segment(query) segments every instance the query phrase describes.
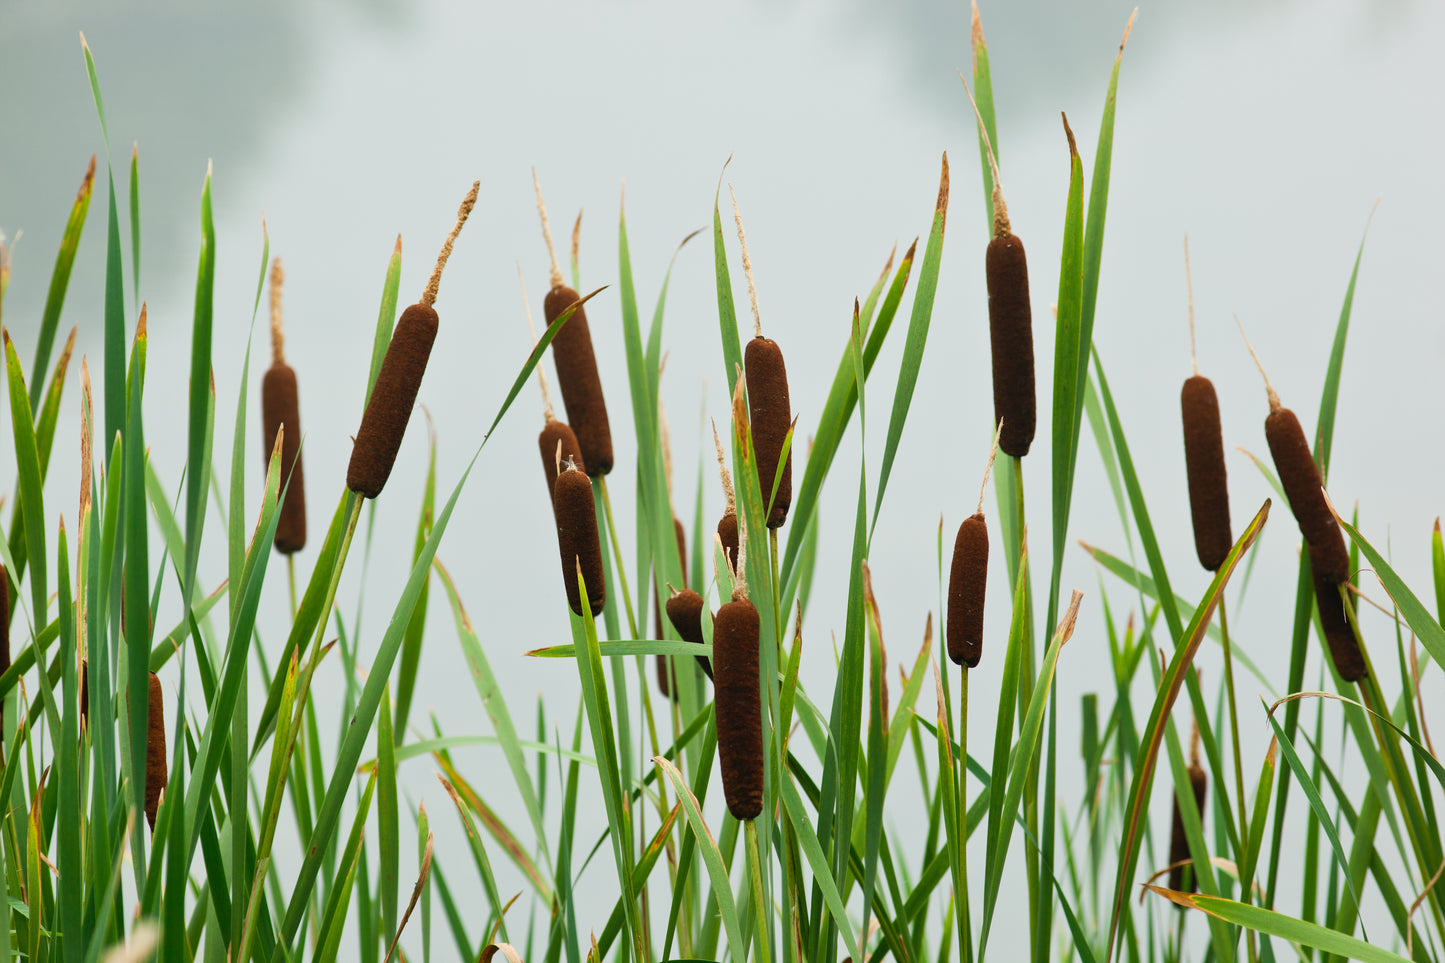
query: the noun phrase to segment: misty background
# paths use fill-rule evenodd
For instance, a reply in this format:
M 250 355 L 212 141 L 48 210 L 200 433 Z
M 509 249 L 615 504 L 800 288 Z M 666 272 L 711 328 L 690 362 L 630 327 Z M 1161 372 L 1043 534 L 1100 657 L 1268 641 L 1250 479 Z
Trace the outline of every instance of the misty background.
M 969 70 L 969 9 L 962 3 L 743 4 L 734 9 L 657 3 L 409 4 L 262 3 L 239 9 L 160 2 L 117 6 L 0 4 L 0 230 L 17 245 L 3 316 L 28 371 L 58 238 L 91 153 L 101 167 L 61 324 L 100 373 L 107 161 L 78 43 L 83 29 L 97 60 L 121 195 L 132 144 L 139 150 L 142 230 L 140 299 L 148 302 L 147 438 L 159 477 L 174 491 L 181 475 L 201 183 L 211 162 L 218 254 L 215 292 L 216 469 L 224 477 L 248 334 L 251 338 L 249 529 L 263 481 L 258 381 L 270 358 L 264 306 L 250 329 L 264 222 L 286 270 L 286 354 L 300 381 L 311 541 L 296 561 L 304 585 L 336 501 L 358 421 L 385 268 L 398 232 L 404 241 L 401 304 L 417 299 L 466 187 L 480 178 L 482 194 L 441 284 L 439 336 L 419 398 L 436 425 L 439 500 L 461 475 L 530 348 L 516 272 L 520 263 L 538 320 L 548 272 L 529 174 L 535 164 L 561 245 L 580 207 L 582 290 L 617 282 L 617 220 L 623 191 L 639 308 L 648 315 L 677 242 L 709 221 L 722 164 L 743 208 L 765 332 L 785 350 L 800 438 L 811 433 L 847 337 L 853 297 L 866 295 L 889 253 L 929 231 L 943 152 L 953 172 L 948 228 L 928 350 L 869 558 L 892 661 L 910 665 L 939 598 L 937 541 L 973 510 L 991 435 L 992 402 L 983 265 L 986 219 L 974 122 L 955 70 Z M 1379 198 L 1363 258 L 1339 401 L 1329 493 L 1342 514 L 1358 502 L 1363 533 L 1427 596 L 1430 529 L 1442 507 L 1441 391 L 1441 128 L 1445 7 L 1427 2 L 1280 2 L 1143 5 L 1121 68 L 1107 229 L 1094 333 L 1176 591 L 1193 599 L 1209 584 L 1192 548 L 1177 397 L 1190 366 L 1182 242 L 1190 235 L 1199 365 L 1220 393 L 1236 535 L 1272 493 L 1239 446 L 1264 457 L 1265 393 L 1231 318 L 1237 312 L 1281 396 L 1312 434 L 1333 332 L 1367 216 Z M 1030 250 L 1038 381 L 1047 386 L 1069 158 L 1059 114 L 1068 113 L 1089 179 L 1108 74 L 1133 1 L 1047 2 L 984 5 L 999 132 L 999 158 L 1014 230 Z M 440 548 L 525 738 L 544 692 L 548 723 L 569 741 L 580 689 L 573 662 L 524 658 L 525 650 L 570 640 L 549 507 L 535 474 L 541 399 L 530 385 L 485 447 Z M 677 512 L 689 525 L 701 468 L 709 526 L 723 506 L 702 417 L 726 417 L 711 244 L 706 232 L 678 254 L 666 309 L 663 393 L 671 424 Z M 1120 623 L 1139 601 L 1127 586 L 1099 573 L 1072 537 L 1130 554 L 1092 433 L 1084 426 L 1063 584 L 1086 592 L 1078 630 L 1060 661 L 1060 790 L 1066 819 L 1083 800 L 1075 724 L 1081 695 L 1111 688 L 1100 587 Z M 1232 633 L 1274 685 L 1237 673 L 1246 772 L 1256 771 L 1270 732 L 1261 705 L 1283 694 L 1299 531 L 1276 503 L 1245 598 L 1230 590 Z M 338 599 L 348 620 L 361 608 L 360 658 L 369 665 L 407 572 L 426 468 L 427 429 L 418 411 L 369 533 L 360 533 Z M 803 685 L 819 700 L 832 691 L 835 641 L 841 639 L 860 440 L 855 418 L 821 502 L 820 559 L 804 630 Z M 433 591 L 412 727 L 490 735 L 441 591 Z M 630 560 L 634 453 L 616 286 L 587 306 L 618 450 L 610 485 Z M 402 766 L 407 796 L 427 802 L 443 865 L 477 939 L 489 909 L 452 808 L 423 756 Z M 985 656 L 971 686 L 975 756 L 987 760 L 1009 604 L 1001 547 L 991 569 Z M 79 361 L 73 362 L 46 495 L 49 520 L 76 515 Z M 453 758 L 501 818 L 530 843 L 527 819 L 495 748 L 466 748 Z M 1049 396 L 1043 391 L 1034 453 L 1025 461 L 1038 594 L 1048 557 Z M 896 330 L 872 374 L 866 460 L 873 488 L 904 336 Z M 605 850 L 580 879 L 579 930 L 600 932 L 616 896 Z M 289 625 L 283 564 L 274 559 L 257 632 L 273 658 Z M 925 809 L 909 777 L 897 781 L 885 819 L 902 849 Z M 595 773 L 584 769 L 578 847 L 585 853 L 605 827 Z M 324 732 L 341 705 L 341 661 L 328 658 L 313 690 Z M 508 921 L 525 922 L 531 890 L 489 840 L 502 896 L 525 892 Z M 725 230 L 741 327 L 751 320 L 724 186 Z M 1364 623 L 1377 665 L 1389 663 L 1390 624 L 1372 612 Z M 283 878 L 298 865 L 301 842 L 284 822 L 276 851 Z M 1019 953 L 1026 928 L 1000 918 L 991 946 Z M 133 326 L 127 198 L 120 197 L 129 331 Z M 200 562 L 208 589 L 225 575 L 221 539 Z M 1209 693 L 1223 669 L 1213 643 L 1197 659 Z M 1168 775 L 1155 784 L 1155 827 L 1167 833 Z M 157 627 L 177 619 L 176 587 L 166 583 Z M 431 945 L 440 960 L 455 952 L 439 914 Z M 1304 806 L 1295 799 L 1286 846 L 1302 841 Z M 1387 930 L 1380 902 L 1367 893 L 1365 920 Z M 1021 848 L 1003 885 L 1022 894 Z M 1305 686 L 1315 688 L 1321 653 L 1313 641 Z M 1427 706 L 1442 693 L 1439 672 L 1426 671 Z M 1288 910 L 1293 874 L 1283 873 L 1279 901 Z M 551 780 L 548 819 L 555 826 L 559 786 Z M 403 843 L 403 888 L 416 863 Z M 1388 604 L 1368 573 L 1363 591 Z

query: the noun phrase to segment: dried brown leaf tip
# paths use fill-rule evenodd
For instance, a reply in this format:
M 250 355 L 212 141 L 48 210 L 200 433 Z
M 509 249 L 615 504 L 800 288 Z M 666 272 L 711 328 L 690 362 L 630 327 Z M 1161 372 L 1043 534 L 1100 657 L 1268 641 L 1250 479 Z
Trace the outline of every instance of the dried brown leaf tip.
M 445 241 L 420 302 L 406 308 L 396 326 L 373 388 L 356 437 L 348 470 L 347 488 L 374 499 L 382 490 L 394 466 L 438 330 L 438 316 L 433 307 L 442 274 L 454 244 L 476 201 L 479 183 L 475 181 L 459 209 L 456 223 Z

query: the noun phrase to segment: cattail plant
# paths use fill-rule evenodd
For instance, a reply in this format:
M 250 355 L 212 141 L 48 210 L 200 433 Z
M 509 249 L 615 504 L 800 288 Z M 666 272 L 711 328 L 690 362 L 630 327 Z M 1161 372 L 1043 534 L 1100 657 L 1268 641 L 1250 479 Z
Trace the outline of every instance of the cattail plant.
M 262 383 L 262 413 L 264 454 L 263 467 L 268 464 L 277 436 L 281 435 L 281 479 L 288 480 L 285 496 L 280 506 L 274 540 L 275 548 L 283 554 L 289 555 L 301 550 L 306 543 L 306 512 L 303 467 L 299 452 L 301 436 L 296 372 L 285 362 L 282 320 L 282 298 L 284 275 L 281 259 L 277 258 L 272 261 L 270 276 L 270 314 L 273 364 L 265 373 Z
M 163 704 L 163 690 L 158 675 L 154 672 L 149 673 L 148 688 L 149 695 L 144 802 L 145 814 L 152 831 L 155 825 L 160 798 L 167 781 L 168 773 L 166 753 L 166 735 Z
M 1191 282 L 1188 264 L 1188 242 L 1185 238 L 1186 281 L 1188 289 L 1188 310 L 1193 374 L 1182 385 L 1181 404 L 1187 476 L 1196 552 L 1201 565 L 1207 571 L 1217 571 L 1233 545 L 1230 522 L 1227 479 L 1218 399 L 1212 382 L 1198 372 Z
M 1339 526 L 1325 496 L 1322 478 L 1298 419 L 1292 410 L 1284 408 L 1246 336 L 1246 344 L 1264 380 L 1270 409 L 1265 424 L 1265 434 L 1280 482 L 1303 536 L 1313 575 L 1321 623 L 1337 672 L 1346 682 L 1356 682 L 1366 674 L 1363 656 L 1343 609 L 1343 601 L 1337 588 L 1349 578 L 1349 558 Z
M 569 422 L 580 446 L 587 474 L 595 476 L 610 474 L 614 463 L 610 425 L 585 311 L 580 305 L 553 338 L 551 346 L 561 391 Z M 533 176 L 539 214 L 550 261 L 550 289 L 544 300 L 544 316 L 549 327 L 580 299 L 577 292 L 565 284 L 557 259 L 538 179 L 534 169 Z
M 950 573 L 947 619 L 947 645 L 949 658 L 956 664 L 975 669 L 981 659 L 984 609 L 989 543 L 983 505 L 988 479 L 1003 429 L 1000 424 L 987 463 L 976 512 L 961 523 L 956 538 Z
M 536 371 L 544 408 L 544 426 L 538 437 L 538 441 L 548 496 L 550 502 L 560 465 L 574 463 L 585 470 L 585 465 L 576 436 L 569 426 L 556 418 L 551 396 L 543 367 L 538 363 Z M 536 343 L 536 336 L 520 265 L 518 265 L 518 278 L 521 285 L 525 312 L 534 347 Z
M 433 307 L 443 271 L 455 241 L 475 204 L 480 181 L 473 184 L 460 207 L 455 225 L 445 241 L 420 302 L 405 309 L 397 323 L 374 385 L 356 437 L 348 470 L 347 487 L 367 498 L 375 498 L 382 490 L 392 469 L 408 423 L 438 329 L 438 317 Z
M 995 157 L 986 127 L 967 83 L 963 81 L 985 145 L 992 176 L 993 237 L 986 250 L 986 279 L 990 328 L 995 424 L 1002 425 L 999 446 L 1007 455 L 1020 458 L 1028 453 L 1036 429 L 1036 399 L 1031 314 L 1026 256 L 1021 240 L 1012 232 Z
M 1170 856 L 1169 889 L 1181 892 L 1185 887 L 1185 872 L 1191 857 L 1180 805 L 1176 794 L 1173 805 Z M 1204 805 L 1208 780 L 1199 758 L 1199 746 L 1200 734 L 1196 721 L 1191 740 L 1191 756 L 1187 771 L 1196 808 L 1202 821 L 1205 813 Z M 1190 873 L 1188 891 L 1196 892 L 1198 888 L 1197 874 Z
M 777 529 L 784 524 L 791 502 L 791 448 L 783 458 L 783 446 L 793 426 L 786 370 L 782 353 L 776 342 L 763 336 L 753 271 L 736 195 L 729 184 L 756 334 L 745 347 L 744 362 L 752 437 L 763 504 L 770 507 L 766 520 L 768 529 Z
M 759 663 L 760 629 L 759 613 L 747 595 L 742 554 L 747 551 L 745 530 L 740 543 L 740 557 L 735 566 L 737 574 L 731 600 L 720 608 L 715 617 L 713 637 L 714 707 L 718 742 L 718 753 L 726 804 L 731 814 L 740 821 L 752 820 L 762 813 L 764 754 L 762 739 Z
M 736 569 L 739 546 L 739 526 L 735 494 L 724 451 L 714 422 L 713 431 L 721 485 L 725 498 L 725 507 L 724 512 L 716 527 L 717 536 L 729 566 Z
M 602 612 L 606 599 L 601 547 L 591 484 L 587 475 L 574 463 L 570 463 L 557 476 L 553 503 L 564 582 L 570 607 L 579 616 L 584 615 L 577 580 L 579 566 L 587 588 L 589 608 L 594 616 Z

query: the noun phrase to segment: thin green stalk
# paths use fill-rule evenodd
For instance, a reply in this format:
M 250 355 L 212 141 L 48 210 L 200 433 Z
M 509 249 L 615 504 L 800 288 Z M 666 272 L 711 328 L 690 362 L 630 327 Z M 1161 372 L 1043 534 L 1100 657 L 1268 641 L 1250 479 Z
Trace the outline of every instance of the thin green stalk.
M 755 820 L 748 820 L 744 824 L 748 854 L 748 860 L 756 922 L 756 935 L 758 950 L 756 958 L 760 963 L 771 963 L 769 936 L 771 930 L 769 909 L 763 886 L 761 855 L 756 827 Z
M 640 638 L 638 627 L 632 604 L 621 550 L 616 528 L 605 476 L 598 476 L 596 481 L 605 513 L 605 522 L 616 565 L 616 572 L 619 583 L 618 591 L 625 604 L 631 638 Z
M 961 670 L 960 693 L 960 718 L 959 733 L 960 755 L 957 814 L 959 861 L 961 868 L 962 892 L 955 895 L 958 906 L 956 914 L 961 959 L 966 963 L 971 963 L 973 957 L 970 928 L 969 895 L 966 848 L 968 836 L 967 824 L 968 808 L 966 791 L 967 777 L 968 714 L 969 704 L 969 667 L 965 664 Z
M 296 590 L 294 555 L 288 554 L 287 559 L 288 580 L 291 615 L 293 624 L 296 618 L 298 606 L 298 602 Z

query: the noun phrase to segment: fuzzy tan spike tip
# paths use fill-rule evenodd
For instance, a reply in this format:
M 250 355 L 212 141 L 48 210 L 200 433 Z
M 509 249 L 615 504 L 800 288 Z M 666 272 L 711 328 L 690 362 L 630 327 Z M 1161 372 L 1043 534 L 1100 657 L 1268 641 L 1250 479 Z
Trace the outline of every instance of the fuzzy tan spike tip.
M 282 324 L 282 298 L 285 274 L 280 257 L 275 257 L 272 262 L 270 274 L 269 306 L 270 310 L 270 326 L 274 364 L 284 364 L 284 336 Z
M 543 197 L 538 176 L 534 166 L 532 172 L 538 212 L 550 263 L 550 287 L 555 288 L 562 287 L 565 283 L 557 258 L 546 207 Z
M 440 252 L 432 273 L 420 302 L 430 308 L 435 303 L 443 270 L 451 254 L 454 243 L 460 233 L 477 201 L 480 185 L 480 180 L 474 182 L 459 208 L 455 225 L 447 237 Z
M 1236 314 L 1234 318 L 1247 348 L 1259 371 L 1265 383 L 1270 412 L 1278 411 L 1282 406 L 1279 398 L 1267 375 L 1257 354 L 1243 329 L 1242 323 Z
M 750 305 L 755 324 L 755 337 L 762 337 L 761 324 L 755 281 L 745 232 L 743 226 L 739 205 L 733 185 L 729 182 L 729 187 L 742 256 L 743 265 L 748 286 Z
M 975 115 L 980 134 L 985 146 L 993 182 L 992 202 L 994 219 L 994 237 L 1001 237 L 1011 233 L 1011 229 L 995 154 L 987 129 L 967 81 L 959 70 L 958 74 Z

